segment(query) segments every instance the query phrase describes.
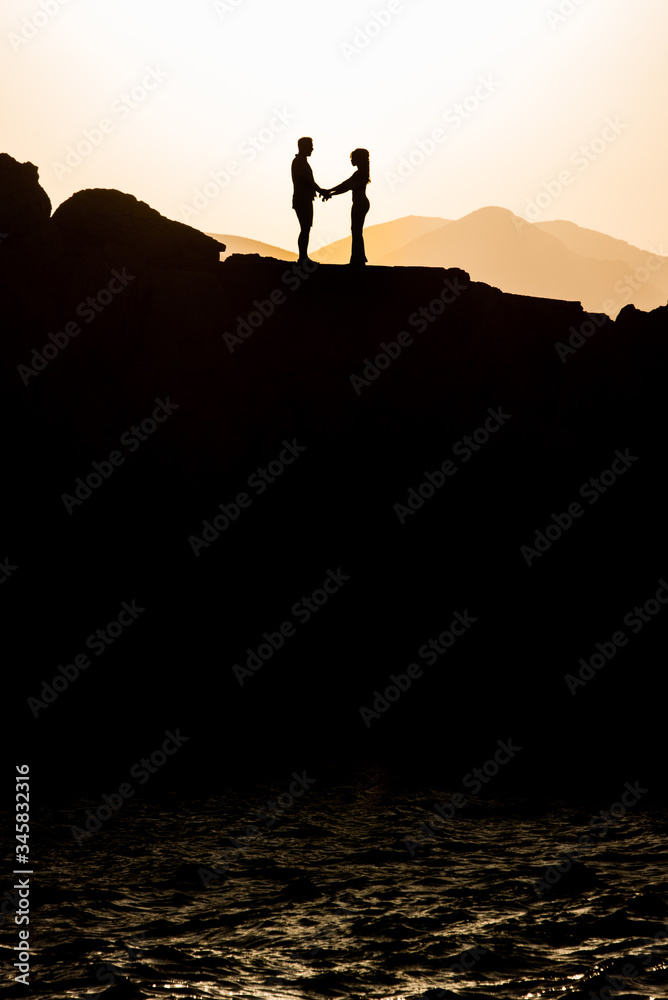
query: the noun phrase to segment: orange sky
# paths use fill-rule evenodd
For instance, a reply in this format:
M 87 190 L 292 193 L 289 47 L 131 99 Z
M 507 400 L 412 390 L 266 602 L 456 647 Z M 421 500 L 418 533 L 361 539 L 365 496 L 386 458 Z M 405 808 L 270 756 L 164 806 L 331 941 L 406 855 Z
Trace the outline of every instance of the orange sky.
M 563 218 L 659 252 L 668 252 L 668 154 L 662 110 L 668 87 L 668 4 L 661 0 L 385 0 L 370 4 L 347 0 L 325 5 L 308 0 L 15 0 L 3 0 L 2 151 L 36 164 L 54 207 L 83 187 L 113 187 L 134 194 L 166 215 L 206 231 L 238 234 L 294 250 L 298 226 L 291 205 L 290 165 L 299 135 L 312 135 L 316 147 L 311 160 L 317 182 L 327 188 L 350 175 L 349 151 L 360 145 L 371 150 L 370 225 L 412 214 L 455 219 L 485 205 L 498 205 L 538 221 Z M 311 248 L 342 238 L 349 229 L 349 198 L 317 204 Z

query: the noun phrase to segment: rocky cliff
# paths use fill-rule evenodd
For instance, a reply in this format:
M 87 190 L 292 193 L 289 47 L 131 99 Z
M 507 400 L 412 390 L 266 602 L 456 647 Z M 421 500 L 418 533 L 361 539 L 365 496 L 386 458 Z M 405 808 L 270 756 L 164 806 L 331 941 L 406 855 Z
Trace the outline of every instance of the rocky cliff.
M 218 263 L 219 243 L 118 191 L 82 190 L 52 214 L 34 167 L 0 155 L 0 273 L 7 563 L 1 597 L 24 651 L 12 681 L 15 704 L 36 739 L 58 748 L 53 767 L 69 767 L 82 756 L 103 775 L 119 751 L 142 746 L 148 729 L 191 728 L 204 775 L 232 764 L 267 767 L 273 759 L 375 755 L 456 774 L 490 744 L 511 736 L 528 747 L 518 771 L 530 783 L 631 773 L 634 766 L 658 767 L 660 711 L 652 696 L 668 615 L 655 594 L 668 573 L 663 496 L 667 307 L 645 314 L 627 306 L 616 320 L 585 313 L 579 303 L 514 296 L 473 281 L 460 269 L 302 265 L 238 254 Z M 86 641 L 134 600 L 143 611 L 98 651 Z M 51 683 L 78 654 L 91 660 L 59 694 Z M 621 630 L 628 642 L 596 653 Z

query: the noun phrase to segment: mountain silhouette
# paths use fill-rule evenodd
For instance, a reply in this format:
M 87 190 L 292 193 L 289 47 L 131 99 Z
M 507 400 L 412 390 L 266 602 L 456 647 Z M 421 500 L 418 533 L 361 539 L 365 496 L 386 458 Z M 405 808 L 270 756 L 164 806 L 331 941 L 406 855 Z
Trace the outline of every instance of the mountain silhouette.
M 443 226 L 446 221 L 439 218 L 409 216 L 392 222 L 365 227 L 364 238 L 369 261 L 373 263 L 376 259 L 402 247 L 414 239 L 433 229 Z M 220 256 L 222 261 L 233 253 L 255 254 L 280 260 L 296 261 L 298 257 L 296 253 L 258 241 L 237 236 L 208 233 L 209 236 L 226 244 L 228 250 Z M 350 260 L 352 236 L 347 237 L 310 252 L 311 259 L 319 262 L 331 264 L 347 264 Z
M 535 227 L 544 231 L 560 240 L 568 249 L 580 256 L 612 261 L 622 261 L 634 268 L 642 266 L 648 255 L 648 251 L 638 249 L 624 241 L 579 226 L 574 223 L 562 220 L 542 223 L 532 223 Z
M 633 246 L 621 240 L 563 221 L 529 223 L 505 209 L 491 207 L 478 210 L 457 221 L 428 217 L 411 216 L 367 227 L 365 231 L 366 252 L 370 264 L 397 267 L 463 267 L 473 278 L 510 293 L 579 301 L 587 311 L 616 317 L 625 305 L 631 304 L 648 312 L 668 302 L 668 258 Z M 297 255 L 282 249 L 234 236 L 213 236 L 229 247 L 222 260 L 234 253 L 254 253 L 282 260 L 294 261 Z M 347 237 L 312 252 L 312 259 L 327 264 L 346 264 L 350 258 L 351 238 Z
M 278 260 L 291 261 L 296 261 L 298 257 L 297 253 L 259 241 L 238 236 L 207 233 L 208 236 L 225 245 L 226 250 L 221 253 L 220 258 L 221 262 L 233 254 L 256 254 L 263 257 L 271 257 Z
M 428 217 L 409 216 L 389 223 L 383 223 L 365 227 L 364 232 L 365 248 L 369 263 L 378 263 L 381 257 L 400 249 L 421 236 L 444 225 L 446 220 Z M 311 253 L 312 259 L 322 263 L 337 264 L 347 264 L 350 258 L 352 238 L 349 236 L 343 239 L 327 245 Z
M 667 260 L 605 236 L 565 223 L 531 224 L 500 208 L 483 208 L 415 239 L 407 245 L 372 260 L 376 264 L 390 266 L 453 266 L 454 261 L 471 273 L 471 277 L 512 293 L 581 301 L 587 311 L 599 313 L 604 312 L 614 318 L 624 306 L 630 303 L 647 310 L 665 304 L 668 299 L 668 269 L 664 266 Z

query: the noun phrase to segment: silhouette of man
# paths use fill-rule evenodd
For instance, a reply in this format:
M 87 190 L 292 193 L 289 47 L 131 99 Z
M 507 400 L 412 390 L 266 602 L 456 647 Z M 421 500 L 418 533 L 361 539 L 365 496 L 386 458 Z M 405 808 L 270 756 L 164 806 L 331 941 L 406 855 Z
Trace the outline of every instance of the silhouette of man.
M 319 187 L 314 180 L 313 173 L 307 159 L 313 151 L 313 140 L 309 137 L 303 137 L 298 140 L 298 151 L 292 162 L 292 177 L 294 188 L 292 206 L 296 213 L 300 224 L 300 234 L 298 240 L 299 262 L 309 261 L 307 254 L 310 231 L 313 221 L 313 201 L 317 192 L 326 201 L 330 196 L 329 192 Z

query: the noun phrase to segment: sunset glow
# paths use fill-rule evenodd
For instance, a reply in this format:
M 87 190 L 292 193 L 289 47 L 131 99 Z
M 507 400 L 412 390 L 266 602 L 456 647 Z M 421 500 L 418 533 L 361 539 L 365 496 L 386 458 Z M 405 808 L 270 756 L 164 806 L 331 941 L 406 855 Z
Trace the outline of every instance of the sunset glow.
M 668 208 L 663 192 L 668 154 L 656 113 L 668 76 L 663 46 L 668 28 L 668 9 L 657 0 L 517 0 L 460 4 L 431 0 L 381 0 L 375 5 L 344 0 L 333 6 L 299 0 L 278 4 L 263 0 L 202 0 L 198 3 L 118 0 L 10 0 L 4 5 L 5 51 L 2 63 L 4 149 L 19 160 L 35 162 L 54 208 L 78 189 L 109 186 L 134 194 L 164 214 L 209 232 L 234 233 L 292 249 L 298 228 L 291 208 L 290 163 L 300 135 L 313 135 L 315 149 L 311 162 L 317 182 L 330 187 L 350 175 L 349 151 L 360 145 L 371 150 L 370 225 L 412 214 L 456 219 L 485 205 L 499 205 L 527 218 L 566 219 L 656 251 L 666 239 Z M 312 241 L 322 245 L 344 236 L 349 228 L 349 203 L 344 198 L 317 205 Z

